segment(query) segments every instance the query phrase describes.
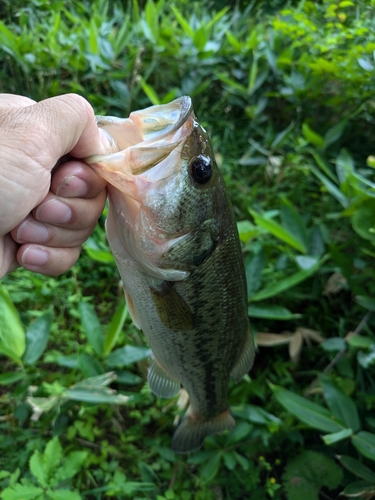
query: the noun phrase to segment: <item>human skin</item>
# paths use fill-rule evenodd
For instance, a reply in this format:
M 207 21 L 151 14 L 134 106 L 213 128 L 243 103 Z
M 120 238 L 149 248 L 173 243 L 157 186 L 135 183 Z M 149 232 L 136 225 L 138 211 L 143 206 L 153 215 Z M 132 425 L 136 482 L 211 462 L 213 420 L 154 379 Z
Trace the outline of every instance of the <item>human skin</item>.
M 52 276 L 58 275 L 69 270 L 79 257 L 81 245 L 92 232 L 103 209 L 106 197 L 106 182 L 80 159 L 95 154 L 105 154 L 111 147 L 106 136 L 97 127 L 93 110 L 89 103 L 82 97 L 72 94 L 50 98 L 37 103 L 25 97 L 8 94 L 0 94 L 0 279 L 7 273 L 20 266 L 33 271 Z M 56 166 L 66 154 L 74 158 Z

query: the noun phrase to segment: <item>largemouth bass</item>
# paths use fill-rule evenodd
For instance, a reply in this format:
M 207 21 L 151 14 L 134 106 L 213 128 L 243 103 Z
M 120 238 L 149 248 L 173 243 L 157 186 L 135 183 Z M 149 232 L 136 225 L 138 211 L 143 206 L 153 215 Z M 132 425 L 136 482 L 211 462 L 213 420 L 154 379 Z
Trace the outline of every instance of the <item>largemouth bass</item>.
M 207 435 L 235 427 L 235 422 L 227 402 L 228 381 L 231 375 L 236 382 L 253 366 L 254 345 L 248 322 L 245 274 L 235 218 L 222 177 L 217 167 L 207 133 L 196 120 L 190 97 L 182 97 L 166 105 L 155 106 L 131 113 L 129 118 L 97 117 L 97 123 L 112 137 L 112 153 L 88 158 L 86 162 L 108 181 L 109 207 L 106 229 L 109 242 L 124 284 L 126 301 L 134 324 L 144 332 L 153 353 L 148 372 L 148 382 L 155 395 L 168 398 L 174 396 L 183 385 L 189 395 L 190 405 L 186 415 L 173 436 L 172 447 L 177 453 L 189 452 L 199 448 Z

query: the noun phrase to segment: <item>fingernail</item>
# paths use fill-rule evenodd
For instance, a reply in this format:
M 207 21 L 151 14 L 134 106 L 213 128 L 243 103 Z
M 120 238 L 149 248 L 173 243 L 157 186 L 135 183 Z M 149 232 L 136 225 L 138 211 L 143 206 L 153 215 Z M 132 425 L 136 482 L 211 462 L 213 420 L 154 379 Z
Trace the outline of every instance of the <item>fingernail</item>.
M 22 223 L 17 232 L 17 238 L 18 242 L 22 243 L 27 242 L 41 243 L 46 241 L 49 236 L 49 232 L 47 227 L 42 223 L 36 221 L 32 219 L 29 219 Z
M 41 266 L 46 264 L 48 260 L 48 256 L 47 252 L 40 248 L 33 246 L 27 248 L 24 252 L 22 256 L 21 263 L 22 265 L 35 266 Z
M 74 175 L 65 179 L 58 187 L 55 193 L 59 196 L 71 198 L 69 197 L 81 197 L 85 195 L 88 189 L 86 182 L 82 179 Z
M 60 224 L 68 222 L 72 216 L 72 212 L 69 206 L 62 202 L 53 198 L 52 200 L 47 201 L 39 206 L 36 212 L 36 219 L 46 222 L 54 224 Z

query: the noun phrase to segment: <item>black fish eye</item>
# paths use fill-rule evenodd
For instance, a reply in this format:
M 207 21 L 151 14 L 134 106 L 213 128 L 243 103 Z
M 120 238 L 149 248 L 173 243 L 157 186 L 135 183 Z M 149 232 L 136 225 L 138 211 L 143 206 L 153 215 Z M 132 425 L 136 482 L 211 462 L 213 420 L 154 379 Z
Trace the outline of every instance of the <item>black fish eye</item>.
M 199 184 L 203 184 L 207 183 L 210 179 L 212 175 L 212 166 L 209 158 L 200 154 L 191 164 L 190 167 L 191 174 L 195 182 Z

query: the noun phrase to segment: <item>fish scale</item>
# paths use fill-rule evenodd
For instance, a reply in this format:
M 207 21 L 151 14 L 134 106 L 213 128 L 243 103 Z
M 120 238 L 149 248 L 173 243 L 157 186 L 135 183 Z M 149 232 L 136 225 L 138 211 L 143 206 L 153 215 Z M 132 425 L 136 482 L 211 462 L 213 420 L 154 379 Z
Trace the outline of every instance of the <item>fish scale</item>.
M 255 348 L 248 321 L 245 272 L 235 219 L 223 179 L 217 167 L 207 134 L 195 119 L 190 97 L 182 97 L 166 105 L 156 106 L 132 113 L 128 119 L 98 118 L 98 125 L 111 134 L 113 147 L 108 154 L 85 159 L 108 182 L 109 206 L 106 231 L 122 279 L 129 310 L 136 325 L 143 330 L 153 354 L 147 378 L 152 391 L 160 397 L 172 397 L 183 386 L 189 395 L 190 407 L 174 435 L 171 446 L 176 452 L 185 453 L 199 448 L 207 435 L 234 427 L 235 423 L 227 402 L 228 385 L 230 376 L 237 382 L 252 366 Z

